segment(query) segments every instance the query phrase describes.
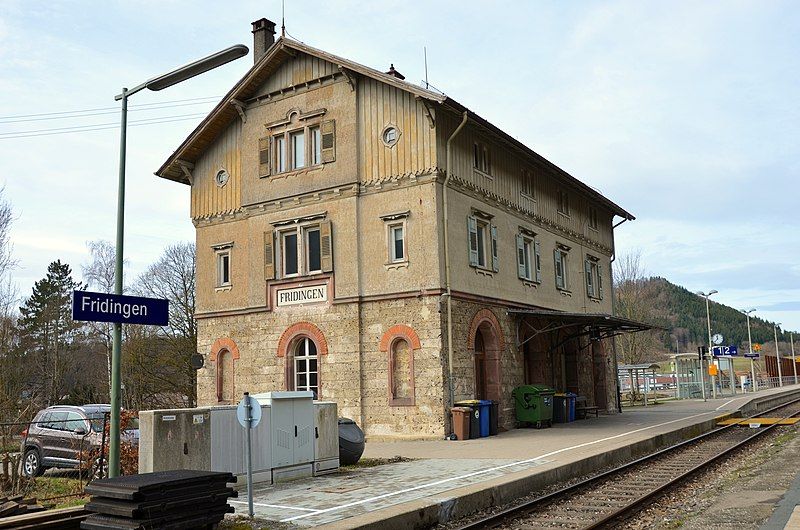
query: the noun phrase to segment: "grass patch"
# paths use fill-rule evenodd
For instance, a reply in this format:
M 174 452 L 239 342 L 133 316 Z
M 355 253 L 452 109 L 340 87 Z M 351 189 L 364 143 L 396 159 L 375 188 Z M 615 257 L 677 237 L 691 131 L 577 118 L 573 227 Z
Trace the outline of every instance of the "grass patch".
M 217 527 L 222 530 L 286 530 L 298 527 L 291 524 L 265 520 L 257 517 L 251 518 L 240 515 L 226 517 Z
M 88 495 L 77 495 L 82 493 L 85 483 L 77 478 L 69 477 L 57 477 L 39 476 L 31 484 L 31 489 L 24 495 L 27 497 L 33 497 L 37 499 L 39 503 L 49 507 L 58 508 L 65 508 L 85 504 L 89 499 Z
M 357 470 L 357 469 L 374 467 L 382 465 L 406 462 L 412 461 L 413 459 L 400 456 L 396 456 L 389 458 L 363 458 L 353 465 L 341 466 L 339 470 L 348 471 Z

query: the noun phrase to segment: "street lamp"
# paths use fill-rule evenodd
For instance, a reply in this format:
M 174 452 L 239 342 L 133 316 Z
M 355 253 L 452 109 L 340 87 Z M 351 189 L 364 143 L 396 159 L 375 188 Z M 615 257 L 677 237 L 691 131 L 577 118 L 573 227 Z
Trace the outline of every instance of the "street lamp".
M 751 386 L 753 392 L 757 391 L 757 384 L 755 374 L 755 367 L 753 355 L 753 348 L 751 335 L 750 320 L 750 314 L 757 310 L 754 308 L 749 310 L 741 310 L 746 316 L 748 335 L 749 348 L 751 367 L 751 377 L 752 375 Z
M 793 333 L 790 333 L 790 338 L 792 357 L 795 383 L 797 386 L 798 382 L 798 379 L 795 354 L 793 340 Z
M 783 386 L 782 375 L 781 362 L 779 352 L 777 332 L 777 328 L 782 324 L 780 323 L 774 323 L 774 330 L 776 353 L 776 357 L 778 373 L 779 383 L 780 388 Z
M 128 97 L 146 88 L 155 91 L 161 90 L 191 78 L 244 56 L 249 52 L 247 46 L 239 44 L 228 48 L 149 80 L 131 89 L 123 88 L 121 94 L 114 97 L 116 101 L 122 100 L 121 109 L 119 179 L 118 186 L 117 221 L 115 258 L 115 294 L 121 295 L 123 290 L 123 255 L 126 151 L 127 109 Z M 111 404 L 109 446 L 109 477 L 119 476 L 120 424 L 121 344 L 121 323 L 115 323 L 113 329 L 110 400 Z
M 707 294 L 701 291 L 698 291 L 697 294 L 704 297 L 706 301 L 707 319 L 708 338 L 708 342 L 709 352 L 713 351 L 712 348 L 710 316 L 709 301 L 709 297 L 714 294 L 718 294 L 718 290 L 710 290 Z M 712 392 L 712 397 L 716 399 L 716 393 L 715 376 L 711 376 Z M 713 359 L 713 353 L 712 356 Z

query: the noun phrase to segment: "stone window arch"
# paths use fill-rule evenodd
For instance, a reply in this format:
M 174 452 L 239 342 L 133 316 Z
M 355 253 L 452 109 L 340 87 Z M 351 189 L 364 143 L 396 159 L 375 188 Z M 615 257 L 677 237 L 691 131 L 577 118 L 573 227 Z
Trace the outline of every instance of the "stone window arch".
M 238 347 L 232 339 L 228 338 L 219 338 L 213 345 L 211 350 L 210 359 L 215 364 L 215 373 L 216 395 L 218 403 L 232 403 L 236 401 L 235 380 L 235 362 L 240 356 Z
M 322 395 L 321 360 L 328 352 L 328 346 L 324 335 L 316 325 L 308 322 L 299 322 L 286 329 L 279 340 L 277 352 L 277 357 L 284 357 L 285 386 L 286 390 L 312 390 L 318 400 Z
M 388 371 L 388 397 L 390 406 L 415 406 L 415 398 L 414 351 L 420 349 L 421 345 L 418 336 L 411 327 L 403 325 L 396 325 L 389 329 L 383 336 L 380 342 L 379 349 L 387 353 Z

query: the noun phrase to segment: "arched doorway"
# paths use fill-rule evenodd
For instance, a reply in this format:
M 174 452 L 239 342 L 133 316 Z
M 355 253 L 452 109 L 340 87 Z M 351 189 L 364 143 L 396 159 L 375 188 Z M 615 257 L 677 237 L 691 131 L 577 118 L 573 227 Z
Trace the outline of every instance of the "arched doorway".
M 502 402 L 501 373 L 501 356 L 504 349 L 504 342 L 499 321 L 493 312 L 488 309 L 481 309 L 474 316 L 470 327 L 468 349 L 473 354 L 474 372 L 474 394 L 477 399 L 484 399 Z
M 488 385 L 486 369 L 486 353 L 485 342 L 483 337 L 483 333 L 479 329 L 475 337 L 475 343 L 474 348 L 475 354 L 474 358 L 475 388 L 475 399 L 483 400 L 488 399 L 487 394 L 487 387 Z

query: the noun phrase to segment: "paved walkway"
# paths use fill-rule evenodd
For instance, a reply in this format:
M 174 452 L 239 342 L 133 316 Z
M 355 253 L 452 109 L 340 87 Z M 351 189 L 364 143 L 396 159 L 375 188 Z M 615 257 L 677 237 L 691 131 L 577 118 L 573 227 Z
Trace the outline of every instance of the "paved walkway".
M 415 461 L 390 464 L 268 486 L 255 487 L 253 498 L 255 512 L 258 517 L 305 526 L 328 524 L 345 527 L 398 514 L 422 503 L 439 503 L 440 511 L 452 505 L 455 498 L 564 466 L 577 466 L 588 457 L 616 451 L 630 451 L 630 445 L 667 435 L 675 436 L 677 431 L 713 421 L 717 417 L 736 410 L 752 399 L 800 387 L 783 387 L 732 398 L 704 401 L 673 401 L 653 406 L 624 409 L 623 413 L 556 425 L 549 429 L 516 429 L 493 437 L 463 441 L 368 442 L 363 456 L 367 458 L 409 457 Z M 237 513 L 247 513 L 247 495 L 243 491 L 234 503 Z

